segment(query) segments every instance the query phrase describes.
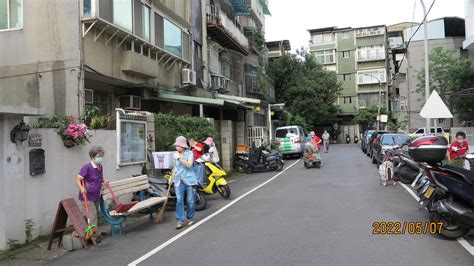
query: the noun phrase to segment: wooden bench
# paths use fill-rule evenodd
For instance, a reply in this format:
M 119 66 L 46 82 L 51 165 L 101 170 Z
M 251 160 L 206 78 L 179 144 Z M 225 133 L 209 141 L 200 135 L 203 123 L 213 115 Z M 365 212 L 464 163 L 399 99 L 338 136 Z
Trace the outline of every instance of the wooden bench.
M 153 197 L 145 198 L 145 193 L 143 192 L 150 187 L 147 176 L 145 175 L 124 179 L 118 181 L 110 182 L 110 186 L 116 197 L 120 198 L 120 196 L 129 195 L 131 196 L 138 192 L 139 202 L 125 213 L 117 213 L 115 210 L 106 208 L 106 202 L 111 202 L 113 198 L 108 188 L 104 186 L 102 188 L 102 198 L 100 202 L 100 209 L 105 220 L 111 224 L 111 235 L 114 237 L 117 225 L 119 228 L 119 235 L 123 235 L 123 223 L 128 216 L 134 215 L 146 209 L 149 211 L 150 220 L 153 220 L 153 213 L 157 211 L 153 207 L 166 201 L 166 197 Z M 127 202 L 119 202 L 123 204 Z

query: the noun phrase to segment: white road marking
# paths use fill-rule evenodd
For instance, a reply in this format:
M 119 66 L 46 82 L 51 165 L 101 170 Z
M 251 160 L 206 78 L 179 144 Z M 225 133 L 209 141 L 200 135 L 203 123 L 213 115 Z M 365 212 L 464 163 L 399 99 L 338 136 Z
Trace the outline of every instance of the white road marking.
M 457 240 L 460 245 L 466 249 L 473 257 L 474 255 L 474 246 L 473 246 L 467 241 L 463 238 L 458 238 Z M 406 185 L 400 182 L 397 182 L 406 189 L 410 194 L 414 198 L 418 201 L 421 199 L 416 195 L 412 189 L 411 189 Z
M 214 217 L 227 209 L 245 197 L 272 181 L 281 175 L 300 161 L 299 159 L 281 172 L 277 174 L 268 180 L 247 192 L 231 202 L 223 207 L 192 226 L 160 245 L 134 261 L 127 264 L 130 266 L 134 266 L 144 261 L 155 254 L 174 242 L 187 234 L 202 224 L 208 221 Z

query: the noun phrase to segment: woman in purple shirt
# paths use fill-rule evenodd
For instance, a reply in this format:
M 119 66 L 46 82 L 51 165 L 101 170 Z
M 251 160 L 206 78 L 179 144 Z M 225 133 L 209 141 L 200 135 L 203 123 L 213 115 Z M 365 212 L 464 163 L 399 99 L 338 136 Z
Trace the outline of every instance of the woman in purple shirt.
M 83 194 L 87 192 L 88 207 L 90 212 L 90 220 L 92 224 L 98 226 L 97 221 L 97 216 L 99 209 L 99 203 L 101 195 L 101 188 L 104 181 L 103 172 L 103 157 L 105 153 L 102 147 L 97 146 L 93 146 L 89 152 L 89 154 L 91 161 L 82 167 L 76 179 L 76 184 L 80 191 L 79 196 L 79 201 L 84 201 Z M 84 187 L 81 180 L 84 180 L 85 185 Z

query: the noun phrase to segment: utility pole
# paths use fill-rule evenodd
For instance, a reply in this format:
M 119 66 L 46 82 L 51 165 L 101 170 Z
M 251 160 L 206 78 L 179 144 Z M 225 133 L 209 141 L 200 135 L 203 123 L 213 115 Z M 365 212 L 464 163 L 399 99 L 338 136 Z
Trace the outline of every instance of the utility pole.
M 425 105 L 430 95 L 429 76 L 429 66 L 428 45 L 428 31 L 427 18 L 427 14 L 426 7 L 423 0 L 420 0 L 423 8 L 424 14 L 423 26 L 424 28 L 424 44 L 425 76 Z M 430 134 L 431 132 L 431 127 L 430 122 L 431 122 L 429 118 L 426 118 L 426 126 L 425 135 Z M 435 131 L 436 133 L 436 128 Z

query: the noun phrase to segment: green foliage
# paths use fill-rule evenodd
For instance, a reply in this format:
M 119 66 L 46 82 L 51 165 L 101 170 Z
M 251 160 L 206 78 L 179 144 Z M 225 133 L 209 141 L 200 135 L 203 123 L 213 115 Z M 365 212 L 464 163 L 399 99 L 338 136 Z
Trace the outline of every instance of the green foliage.
M 389 131 L 393 132 L 397 132 L 399 130 L 397 129 L 405 130 L 407 125 L 407 122 L 405 121 L 399 121 L 393 122 L 395 121 L 390 121 L 387 125 Z
M 22 247 L 22 244 L 20 244 L 19 240 L 14 239 L 10 239 L 7 241 L 7 245 L 8 245 L 10 250 L 18 249 L 18 248 Z
M 264 95 L 268 95 L 269 91 L 270 83 L 271 83 L 270 78 L 266 73 L 264 68 L 262 67 L 257 67 L 257 73 L 258 83 L 259 87 Z
M 265 43 L 265 39 L 264 34 L 261 29 L 262 28 L 258 28 L 254 33 L 254 37 L 255 45 L 258 51 L 262 50 L 264 47 Z
M 429 56 L 430 88 L 431 91 L 436 90 L 440 95 L 450 109 L 455 109 L 461 121 L 474 121 L 474 98 L 452 99 L 449 95 L 468 88 L 474 87 L 474 69 L 469 59 L 461 56 L 458 50 L 450 49 L 445 49 L 441 47 L 433 48 Z M 421 92 L 424 96 L 425 88 L 425 80 L 424 67 L 418 72 L 418 76 L 417 92 Z
M 106 116 L 94 116 L 91 121 L 90 124 L 90 128 L 93 129 L 104 129 L 108 127 L 108 117 Z
M 275 86 L 275 90 L 276 102 L 282 102 L 286 103 L 286 107 L 291 113 L 303 117 L 310 127 L 314 127 L 319 124 L 331 122 L 339 110 L 335 103 L 340 92 L 342 83 L 338 78 L 335 72 L 325 70 L 322 65 L 316 62 L 315 58 L 303 50 L 297 54 L 284 55 L 277 60 L 271 62 L 268 68 L 268 74 L 273 79 Z
M 28 244 L 32 242 L 33 241 L 32 232 L 33 228 L 34 230 L 35 223 L 32 219 L 29 219 L 25 220 L 25 234 L 26 238 L 25 239 L 25 243 Z
M 296 115 L 288 111 L 283 111 L 283 113 L 281 121 L 277 126 L 286 126 L 297 125 L 302 127 L 307 130 L 309 128 L 305 118 L 298 115 Z
M 354 122 L 360 125 L 367 125 L 370 123 L 376 123 L 377 119 L 376 121 L 378 111 L 378 107 L 374 105 L 371 106 L 367 108 L 360 109 L 358 114 L 354 117 Z M 388 114 L 388 113 L 385 107 L 381 107 L 380 112 L 380 114 Z
M 201 141 L 210 136 L 213 137 L 217 145 L 219 139 L 218 134 L 214 127 L 205 118 L 186 116 L 177 116 L 170 114 L 164 114 L 160 113 L 155 115 L 155 147 L 157 151 L 173 150 L 174 148 L 171 146 L 174 142 L 176 137 L 181 135 L 187 137 L 185 138 L 194 137 Z
M 100 107 L 93 105 L 86 105 L 86 106 L 83 113 L 80 118 L 80 120 L 84 122 L 87 125 L 91 125 L 93 118 L 101 115 L 101 111 L 102 111 Z
M 38 121 L 31 126 L 34 128 L 59 128 L 61 127 L 68 122 L 69 117 L 65 115 L 60 115 L 56 114 L 51 117 L 42 117 L 38 118 Z

